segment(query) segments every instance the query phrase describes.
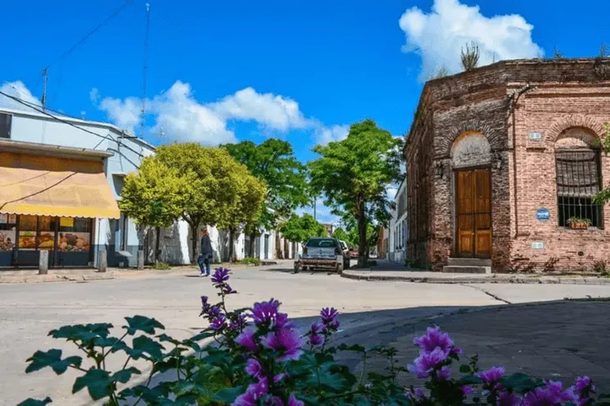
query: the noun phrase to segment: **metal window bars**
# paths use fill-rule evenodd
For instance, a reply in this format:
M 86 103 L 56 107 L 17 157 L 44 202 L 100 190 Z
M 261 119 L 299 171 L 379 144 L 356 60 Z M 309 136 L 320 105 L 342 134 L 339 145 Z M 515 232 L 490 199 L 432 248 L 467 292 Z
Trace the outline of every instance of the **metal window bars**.
M 582 219 L 590 219 L 592 227 L 602 227 L 600 207 L 592 201 L 593 196 L 600 191 L 601 178 L 600 167 L 600 157 L 599 150 L 583 148 L 579 149 L 556 149 L 556 172 L 558 207 L 558 216 L 559 226 L 564 227 L 568 226 L 568 220 L 574 217 Z

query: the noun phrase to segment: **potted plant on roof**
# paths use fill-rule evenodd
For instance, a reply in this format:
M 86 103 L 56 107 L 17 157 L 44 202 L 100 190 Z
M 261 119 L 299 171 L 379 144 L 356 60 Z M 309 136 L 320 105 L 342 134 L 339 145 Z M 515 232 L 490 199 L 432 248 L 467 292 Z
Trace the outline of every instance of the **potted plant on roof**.
M 591 224 L 592 223 L 590 219 L 586 218 L 570 217 L 567 221 L 568 224 L 571 229 L 588 229 Z

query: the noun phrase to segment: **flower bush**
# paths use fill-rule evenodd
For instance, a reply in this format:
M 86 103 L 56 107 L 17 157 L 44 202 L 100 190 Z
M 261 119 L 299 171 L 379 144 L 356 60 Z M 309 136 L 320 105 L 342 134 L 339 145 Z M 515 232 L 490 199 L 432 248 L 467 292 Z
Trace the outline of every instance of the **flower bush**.
M 281 312 L 281 303 L 274 299 L 256 303 L 249 309 L 228 310 L 226 299 L 237 292 L 229 285 L 230 270 L 217 268 L 211 279 L 220 299 L 214 304 L 209 297 L 201 296 L 201 315 L 210 325 L 199 334 L 186 340 L 178 340 L 163 332 L 164 326 L 155 319 L 142 316 L 127 317 L 122 337 L 111 336 L 112 325 L 107 323 L 64 326 L 49 333 L 52 337 L 72 342 L 85 357 L 74 355 L 64 357 L 61 350 L 37 351 L 28 361 L 27 374 L 48 367 L 60 376 L 70 368 L 80 372 L 73 385 L 72 392 L 76 393 L 86 389 L 91 399 L 111 406 L 140 404 L 160 406 L 173 405 L 298 406 L 311 405 L 471 405 L 524 406 L 609 404 L 609 396 L 596 396 L 596 387 L 589 377 L 579 377 L 572 387 L 564 388 L 561 382 L 541 380 L 519 373 L 508 376 L 502 366 L 480 371 L 477 357 L 466 358 L 447 333 L 431 326 L 425 334 L 413 340 L 420 351 L 418 357 L 410 364 L 403 366 L 396 361 L 397 349 L 379 346 L 370 348 L 354 345 L 333 346 L 333 338 L 340 326 L 338 310 L 331 308 L 323 308 L 318 319 L 303 334 L 286 313 Z M 343 351 L 355 352 L 361 355 L 363 368 L 357 375 L 335 359 Z M 387 359 L 387 367 L 383 372 L 366 370 L 367 361 L 374 356 Z M 121 354 L 126 357 L 121 369 L 114 371 L 107 369 L 107 359 Z M 423 383 L 417 387 L 400 384 L 400 375 L 411 372 Z M 151 363 L 146 375 L 132 364 L 140 359 Z M 20 404 L 25 406 L 47 405 L 52 399 L 41 400 L 29 399 Z

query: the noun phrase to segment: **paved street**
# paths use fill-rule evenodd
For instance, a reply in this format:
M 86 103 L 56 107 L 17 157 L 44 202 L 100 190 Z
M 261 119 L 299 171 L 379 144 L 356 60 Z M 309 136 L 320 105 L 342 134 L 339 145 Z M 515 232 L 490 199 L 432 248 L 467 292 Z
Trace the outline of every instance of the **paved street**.
M 495 358 L 486 360 L 516 367 L 527 367 L 527 354 L 544 352 L 543 357 L 535 360 L 552 360 L 562 375 L 567 367 L 560 358 L 568 351 L 573 354 L 569 361 L 581 372 L 600 376 L 604 364 L 595 359 L 610 331 L 608 324 L 595 316 L 610 310 L 607 303 L 568 303 L 548 305 L 547 309 L 525 306 L 510 306 L 505 303 L 560 300 L 566 297 L 610 297 L 610 286 L 554 285 L 445 285 L 354 281 L 323 273 L 291 273 L 288 266 L 236 271 L 232 278 L 232 286 L 241 293 L 233 297 L 231 303 L 235 307 L 249 306 L 255 301 L 274 297 L 283 302 L 283 310 L 306 325 L 322 306 L 335 306 L 344 314 L 341 340 L 357 340 L 372 343 L 395 343 L 401 351 L 410 351 L 412 335 L 422 330 L 433 320 L 454 335 L 456 339 L 469 353 L 471 349 L 478 351 L 483 359 L 493 350 L 498 352 Z M 27 397 L 52 396 L 54 404 L 69 405 L 85 404 L 86 397 L 70 397 L 72 376 L 56 377 L 50 370 L 25 376 L 25 360 L 38 349 L 71 347 L 46 337 L 47 331 L 65 324 L 108 321 L 120 326 L 123 316 L 138 314 L 153 316 L 169 327 L 169 333 L 183 337 L 198 331 L 204 323 L 198 318 L 201 294 L 214 294 L 209 279 L 180 275 L 128 278 L 86 283 L 55 283 L 0 285 L 0 361 L 4 367 L 0 381 L 2 404 L 13 405 Z M 518 360 L 507 363 L 512 355 L 507 352 L 520 351 Z M 412 357 L 411 352 L 406 352 L 406 359 Z

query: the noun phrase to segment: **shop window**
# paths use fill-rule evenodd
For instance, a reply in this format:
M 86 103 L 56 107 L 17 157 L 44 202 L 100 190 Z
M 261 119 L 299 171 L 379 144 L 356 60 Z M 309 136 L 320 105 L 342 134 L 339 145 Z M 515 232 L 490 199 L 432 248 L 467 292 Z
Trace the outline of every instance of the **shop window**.
M 578 137 L 561 139 L 561 144 L 556 149 L 555 154 L 556 158 L 558 210 L 558 224 L 562 227 L 567 227 L 570 218 L 586 219 L 590 221 L 592 227 L 601 227 L 601 207 L 593 202 L 593 198 L 600 190 L 601 185 L 600 166 L 600 152 L 598 148 L 589 146 L 595 144 L 581 133 Z
M 92 219 L 65 217 L 60 217 L 59 222 L 58 251 L 62 253 L 66 253 L 89 252 L 91 241 Z
M 4 114 L 0 113 L 0 138 L 4 138 L 9 139 L 11 138 L 11 131 L 12 115 L 8 114 Z
M 12 214 L 0 214 L 0 252 L 9 252 L 14 250 L 16 239 L 16 215 Z
M 50 250 L 54 248 L 55 238 L 55 233 L 57 222 L 57 217 L 41 216 L 39 219 L 39 233 L 37 241 L 37 248 L 41 250 Z

